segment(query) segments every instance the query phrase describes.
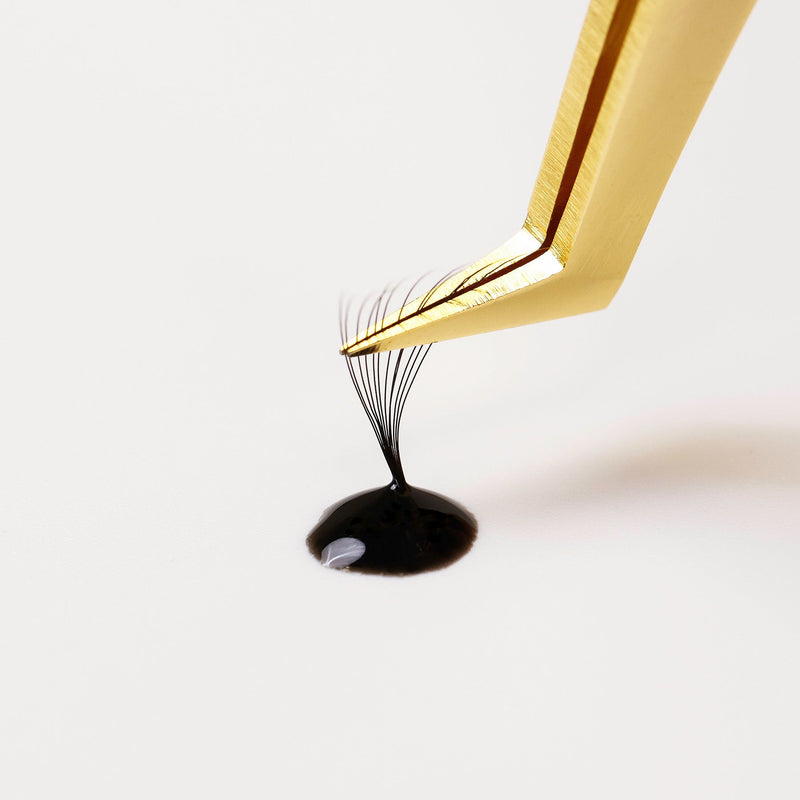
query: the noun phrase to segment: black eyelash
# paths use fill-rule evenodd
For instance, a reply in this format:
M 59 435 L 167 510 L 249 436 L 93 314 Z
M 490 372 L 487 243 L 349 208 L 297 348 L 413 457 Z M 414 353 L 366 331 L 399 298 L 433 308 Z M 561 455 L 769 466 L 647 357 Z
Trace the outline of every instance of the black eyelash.
M 376 352 L 358 357 L 345 357 L 348 372 L 361 404 L 369 420 L 397 489 L 405 490 L 408 486 L 401 462 L 399 438 L 400 425 L 408 396 L 431 346 L 427 344 L 404 349 Z M 354 317 L 354 334 L 360 333 L 362 317 L 366 316 L 365 329 L 374 333 L 387 312 L 393 297 L 399 288 L 400 284 L 379 293 L 372 302 L 367 298 L 353 315 L 350 303 L 340 303 L 340 335 L 342 346 L 350 339 L 351 323 Z M 400 309 L 401 316 L 413 291 L 422 279 L 418 279 L 407 291 Z

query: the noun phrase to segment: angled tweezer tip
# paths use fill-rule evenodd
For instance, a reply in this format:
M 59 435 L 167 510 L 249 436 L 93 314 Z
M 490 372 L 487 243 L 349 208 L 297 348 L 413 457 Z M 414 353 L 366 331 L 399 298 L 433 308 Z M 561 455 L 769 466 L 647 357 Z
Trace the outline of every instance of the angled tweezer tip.
M 377 313 L 366 328 L 342 343 L 341 354 L 353 357 L 605 309 L 620 287 L 672 170 L 755 0 L 591 0 L 567 79 L 522 230 L 496 250 L 389 315 Z

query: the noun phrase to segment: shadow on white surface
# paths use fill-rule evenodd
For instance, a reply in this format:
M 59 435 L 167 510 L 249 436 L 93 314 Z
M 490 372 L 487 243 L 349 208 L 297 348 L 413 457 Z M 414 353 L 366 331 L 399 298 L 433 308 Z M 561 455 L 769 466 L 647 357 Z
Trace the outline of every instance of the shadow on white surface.
M 800 431 L 780 428 L 738 427 L 711 429 L 698 427 L 680 429 L 667 436 L 660 432 L 638 442 L 628 441 L 622 446 L 604 453 L 594 450 L 578 463 L 560 465 L 542 485 L 528 474 L 525 483 L 512 484 L 496 501 L 518 507 L 530 506 L 532 511 L 550 511 L 568 505 L 600 505 L 657 493 L 685 494 L 700 492 L 712 493 L 722 488 L 783 488 L 800 487 Z

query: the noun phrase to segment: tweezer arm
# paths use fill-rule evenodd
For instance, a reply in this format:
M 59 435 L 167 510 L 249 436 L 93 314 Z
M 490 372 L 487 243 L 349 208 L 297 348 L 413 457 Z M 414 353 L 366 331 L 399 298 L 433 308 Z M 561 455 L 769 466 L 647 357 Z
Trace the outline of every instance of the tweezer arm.
M 502 246 L 422 297 L 416 298 L 359 333 L 341 349 L 345 355 L 352 356 L 449 339 L 573 315 L 606 308 L 620 286 L 674 166 L 755 0 L 591 0 L 522 230 Z

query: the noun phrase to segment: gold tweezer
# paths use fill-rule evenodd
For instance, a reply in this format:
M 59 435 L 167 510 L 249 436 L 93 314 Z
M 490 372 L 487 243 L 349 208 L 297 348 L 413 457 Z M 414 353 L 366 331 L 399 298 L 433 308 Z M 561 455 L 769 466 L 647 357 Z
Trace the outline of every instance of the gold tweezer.
M 670 174 L 755 0 L 591 0 L 565 85 L 522 230 L 491 253 L 361 331 L 341 347 L 342 354 L 354 356 L 424 344 L 605 309 L 621 285 Z

